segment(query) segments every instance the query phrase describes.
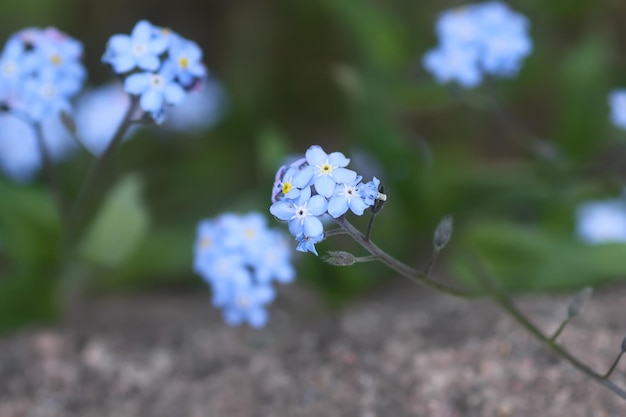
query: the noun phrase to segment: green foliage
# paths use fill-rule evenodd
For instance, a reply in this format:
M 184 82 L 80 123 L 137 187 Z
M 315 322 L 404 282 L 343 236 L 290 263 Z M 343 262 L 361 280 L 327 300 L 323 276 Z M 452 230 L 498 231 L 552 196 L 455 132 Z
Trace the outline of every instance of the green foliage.
M 511 293 L 568 291 L 578 290 L 587 286 L 596 286 L 621 279 L 626 276 L 626 266 L 622 261 L 626 255 L 626 244 L 587 245 L 566 236 L 529 225 L 518 225 L 501 221 L 482 221 L 474 224 L 464 230 L 461 236 L 457 236 L 456 252 L 453 258 L 453 264 L 459 278 L 470 286 L 480 288 L 484 285 L 484 279 L 494 280 L 498 288 Z M 490 272 L 489 277 L 472 267 L 474 262 L 479 262 Z
M 137 248 L 143 240 L 148 230 L 149 222 L 149 215 L 141 197 L 142 184 L 141 179 L 136 175 L 130 174 L 121 178 L 108 194 L 103 204 L 80 245 L 80 251 L 83 258 L 96 264 L 110 268 L 114 268 L 122 264 Z

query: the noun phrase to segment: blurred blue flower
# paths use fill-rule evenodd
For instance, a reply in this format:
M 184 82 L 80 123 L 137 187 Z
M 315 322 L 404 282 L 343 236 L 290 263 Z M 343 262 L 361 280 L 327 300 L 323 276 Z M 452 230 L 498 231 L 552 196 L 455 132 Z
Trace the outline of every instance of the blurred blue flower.
M 180 104 L 188 91 L 199 90 L 207 75 L 206 69 L 201 61 L 203 53 L 197 44 L 168 29 L 156 26 L 145 20 L 141 20 L 136 25 L 130 35 L 117 34 L 109 39 L 102 61 L 110 65 L 114 72 L 124 77 L 124 88 L 129 94 L 140 96 L 140 107 L 153 118 L 156 123 L 161 123 L 164 119 L 165 110 L 172 105 Z
M 608 200 L 587 202 L 579 206 L 576 212 L 576 225 L 577 233 L 580 239 L 587 243 L 593 244 L 597 244 L 613 242 L 626 242 L 626 202 L 622 199 L 612 199 Z
M 145 20 L 141 20 L 135 26 L 130 35 L 118 34 L 111 37 L 108 42 L 106 50 L 102 57 L 102 62 L 110 64 L 114 72 L 121 75 L 127 73 L 136 68 L 147 71 L 157 71 L 161 65 L 161 59 L 159 56 L 167 49 L 169 41 L 168 37 L 164 36 L 152 24 Z
M 610 117 L 613 124 L 617 127 L 621 129 L 626 129 L 626 89 L 615 89 L 609 93 L 608 100 L 610 108 Z
M 96 156 L 100 156 L 105 150 L 113 137 L 130 105 L 130 100 L 128 95 L 118 83 L 113 83 L 88 89 L 77 98 L 74 115 L 78 138 L 85 147 Z M 138 129 L 138 125 L 133 125 L 128 130 L 125 136 L 125 140 L 130 138 Z M 141 117 L 139 110 L 135 118 Z
M 224 115 L 227 107 L 227 94 L 222 85 L 214 79 L 209 78 L 189 94 L 187 94 L 182 102 L 168 110 L 168 114 L 162 126 L 164 128 L 170 131 L 181 132 L 196 132 L 210 128 L 217 124 Z
M 264 326 L 267 320 L 266 305 L 274 299 L 274 290 L 271 285 L 274 280 L 283 283 L 291 282 L 296 275 L 291 262 L 291 252 L 285 238 L 281 233 L 268 229 L 266 219 L 259 213 L 251 213 L 244 215 L 225 213 L 216 218 L 201 221 L 198 226 L 194 254 L 194 271 L 202 277 L 212 288 L 214 306 L 223 309 L 224 320 L 232 326 L 245 322 L 254 327 Z
M 149 72 L 134 73 L 127 77 L 124 83 L 124 87 L 127 92 L 131 94 L 140 96 L 140 107 L 145 111 L 150 114 L 158 124 L 162 121 L 166 106 L 180 103 L 186 95 L 185 91 L 179 83 L 174 78 L 173 68 L 170 66 L 164 66 L 160 71 L 155 73 Z
M 519 70 L 522 61 L 532 50 L 532 42 L 528 34 L 528 20 L 522 15 L 513 11 L 504 3 L 497 1 L 490 1 L 483 3 L 470 5 L 442 12 L 436 24 L 436 31 L 440 43 L 438 47 L 430 50 L 423 57 L 423 67 L 434 75 L 439 83 L 457 82 L 466 89 L 474 87 L 482 83 L 482 73 L 503 77 L 513 77 Z
M 0 170 L 14 181 L 24 182 L 32 179 L 41 168 L 42 164 L 41 156 L 33 128 L 28 123 L 8 113 L 0 114 Z M 75 144 L 59 118 L 48 118 L 42 122 L 42 129 L 44 133 L 44 142 L 53 160 L 58 161 L 69 155 L 75 148 Z
M 42 123 L 46 118 L 57 117 L 60 111 L 71 112 L 70 99 L 79 92 L 86 77 L 86 72 L 80 60 L 82 56 L 82 44 L 54 28 L 41 29 L 29 28 L 16 33 L 9 38 L 0 56 L 0 68 L 2 75 L 0 79 L 0 104 L 9 111 L 32 123 Z
M 467 88 L 471 88 L 479 85 L 482 81 L 482 73 L 479 68 L 478 59 L 478 51 L 472 46 L 462 47 L 451 44 L 444 44 L 437 48 L 429 50 L 423 57 L 423 66 L 434 75 L 438 82 L 444 84 L 454 80 L 460 85 Z

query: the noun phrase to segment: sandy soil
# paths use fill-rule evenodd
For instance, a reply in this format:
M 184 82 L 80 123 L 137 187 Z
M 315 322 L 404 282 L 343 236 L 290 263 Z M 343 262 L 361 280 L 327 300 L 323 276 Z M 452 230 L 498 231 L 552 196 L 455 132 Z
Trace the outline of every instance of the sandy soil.
M 298 284 L 281 288 L 280 299 L 271 309 L 272 319 L 268 327 L 259 331 L 248 328 L 228 328 L 210 305 L 208 293 L 186 294 L 157 294 L 87 301 L 56 325 L 28 329 L 0 338 L 0 417 L 78 416 L 83 417 L 109 416 L 322 417 L 345 416 L 370 417 L 380 416 L 611 417 L 626 416 L 626 401 L 586 378 L 547 350 L 487 301 L 464 301 L 441 296 L 400 281 L 385 289 L 356 301 L 339 311 L 329 312 L 309 291 Z M 561 337 L 565 345 L 601 373 L 611 364 L 626 333 L 626 286 L 597 291 L 583 316 L 576 318 Z M 555 329 L 566 308 L 567 297 L 528 297 L 517 301 L 532 318 L 547 329 Z M 626 358 L 615 373 L 615 381 L 626 387 Z

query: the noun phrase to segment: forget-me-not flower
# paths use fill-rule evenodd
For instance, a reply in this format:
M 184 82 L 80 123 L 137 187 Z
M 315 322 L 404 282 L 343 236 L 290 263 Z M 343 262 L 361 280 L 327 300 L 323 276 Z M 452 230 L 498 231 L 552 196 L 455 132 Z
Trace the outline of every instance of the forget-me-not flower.
M 296 275 L 291 262 L 291 253 L 285 237 L 279 232 L 268 229 L 265 218 L 259 213 L 240 215 L 232 213 L 224 213 L 216 218 L 201 221 L 198 226 L 194 254 L 194 271 L 202 277 L 212 288 L 212 302 L 215 307 L 222 309 L 225 322 L 231 325 L 237 325 L 245 321 L 253 327 L 262 327 L 267 321 L 266 305 L 274 299 L 273 281 L 284 283 L 291 282 Z
M 195 43 L 166 28 L 155 26 L 145 20 L 137 23 L 130 35 L 119 34 L 111 36 L 101 60 L 110 65 L 113 71 L 124 78 L 124 88 L 129 94 L 140 97 L 139 102 L 141 109 L 152 116 L 157 123 L 162 123 L 166 108 L 181 103 L 187 92 L 198 89 L 208 74 L 201 61 L 203 52 Z
M 432 73 L 440 84 L 454 81 L 466 88 L 474 87 L 482 83 L 483 73 L 501 77 L 511 77 L 518 72 L 522 61 L 532 50 L 532 42 L 528 34 L 528 20 L 522 15 L 513 11 L 504 3 L 497 1 L 490 1 L 483 3 L 473 4 L 442 12 L 436 24 L 436 31 L 439 41 L 439 46 L 425 53 L 422 62 L 425 69 Z
M 339 218 L 349 210 L 358 215 L 362 215 L 367 208 L 374 206 L 376 200 L 386 200 L 386 196 L 378 191 L 380 181 L 375 177 L 367 183 L 361 183 L 362 178 L 356 172 L 346 168 L 350 160 L 340 152 L 326 153 L 319 145 L 313 145 L 305 152 L 305 156 L 288 165 L 283 165 L 278 169 L 272 189 L 270 213 L 280 220 L 287 222 L 290 233 L 296 238 L 298 251 L 317 253 L 315 245 L 324 239 L 322 218 Z
M 345 168 L 349 163 L 349 159 L 339 152 L 334 152 L 328 155 L 320 146 L 314 145 L 309 148 L 304 155 L 309 166 L 307 169 L 313 172 L 315 191 L 324 197 L 329 198 L 333 195 L 335 188 L 338 183 L 346 183 L 354 181 L 357 176 L 356 172 Z

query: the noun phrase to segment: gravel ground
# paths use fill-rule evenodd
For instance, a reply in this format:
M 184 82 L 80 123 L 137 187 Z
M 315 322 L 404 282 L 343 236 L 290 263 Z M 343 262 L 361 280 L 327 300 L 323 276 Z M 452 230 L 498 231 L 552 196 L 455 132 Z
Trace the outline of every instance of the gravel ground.
M 340 311 L 327 312 L 308 290 L 298 285 L 281 288 L 280 298 L 271 310 L 271 322 L 266 329 L 228 328 L 209 304 L 208 294 L 155 294 L 88 301 L 71 312 L 58 324 L 25 330 L 0 338 L 0 417 L 77 416 L 167 416 L 290 417 L 377 416 L 626 417 L 626 402 L 574 370 L 547 350 L 487 301 L 466 301 L 445 297 L 400 282 L 356 301 Z M 626 286 L 608 288 L 595 294 L 582 316 L 575 319 L 561 337 L 565 345 L 593 367 L 604 372 L 614 358 L 625 334 Z M 518 304 L 545 329 L 554 329 L 565 311 L 566 297 L 535 297 L 518 300 Z M 615 381 L 626 387 L 626 359 L 616 371 Z

